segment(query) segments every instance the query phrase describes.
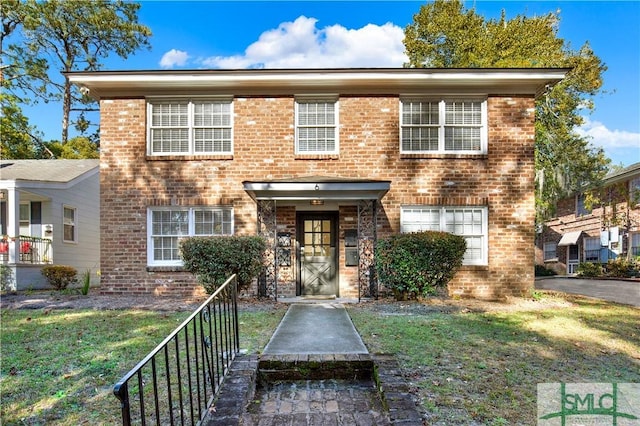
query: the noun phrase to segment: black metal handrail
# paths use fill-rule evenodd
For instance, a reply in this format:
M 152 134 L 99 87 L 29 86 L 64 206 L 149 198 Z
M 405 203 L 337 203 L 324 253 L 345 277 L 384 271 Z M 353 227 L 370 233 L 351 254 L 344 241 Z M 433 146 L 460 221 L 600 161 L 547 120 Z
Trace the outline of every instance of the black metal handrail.
M 115 384 L 113 391 L 121 403 L 123 425 L 140 424 L 172 425 L 177 424 L 196 424 L 203 420 L 220 388 L 233 359 L 239 351 L 238 313 L 237 306 L 237 279 L 234 274 L 192 314 L 140 362 Z

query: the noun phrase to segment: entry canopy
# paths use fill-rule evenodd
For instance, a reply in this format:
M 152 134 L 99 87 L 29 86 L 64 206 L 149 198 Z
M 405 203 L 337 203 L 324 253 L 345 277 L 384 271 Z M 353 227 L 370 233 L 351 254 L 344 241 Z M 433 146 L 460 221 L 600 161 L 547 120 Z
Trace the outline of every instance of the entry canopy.
M 243 181 L 243 188 L 255 200 L 287 200 L 291 201 L 298 200 L 379 200 L 390 190 L 390 181 L 347 179 L 331 177 L 304 177 L 288 179 L 265 181 Z
M 565 233 L 561 238 L 560 243 L 559 241 L 558 246 L 564 246 L 577 245 L 578 242 L 582 234 L 582 231 L 573 231 L 571 232 Z

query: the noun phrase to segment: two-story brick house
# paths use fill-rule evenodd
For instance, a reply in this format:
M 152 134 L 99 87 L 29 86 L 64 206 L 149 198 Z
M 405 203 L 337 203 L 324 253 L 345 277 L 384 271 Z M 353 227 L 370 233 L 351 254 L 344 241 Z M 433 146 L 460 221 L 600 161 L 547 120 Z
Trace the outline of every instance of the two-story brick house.
M 371 275 L 375 240 L 393 233 L 432 229 L 464 235 L 468 245 L 463 266 L 448 287 L 452 295 L 492 298 L 524 294 L 534 286 L 534 122 L 536 97 L 563 78 L 567 69 L 327 69 L 319 70 L 237 70 L 68 72 L 67 77 L 101 102 L 101 292 L 113 294 L 164 294 L 200 291 L 191 274 L 182 271 L 177 241 L 188 235 L 264 235 L 270 243 L 266 272 L 253 291 L 272 296 L 317 295 L 352 297 L 372 295 L 378 287 Z
M 620 256 L 629 257 L 640 256 L 640 162 L 607 175 L 598 186 L 560 200 L 557 204 L 555 217 L 547 220 L 536 240 L 536 263 L 554 270 L 560 274 L 574 274 L 579 263 L 584 262 L 605 263 Z

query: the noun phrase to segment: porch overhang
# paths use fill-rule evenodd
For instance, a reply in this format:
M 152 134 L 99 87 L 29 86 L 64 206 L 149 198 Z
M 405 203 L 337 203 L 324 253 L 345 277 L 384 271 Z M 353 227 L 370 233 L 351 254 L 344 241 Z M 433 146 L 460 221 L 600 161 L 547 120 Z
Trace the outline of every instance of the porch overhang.
M 253 200 L 285 200 L 289 201 L 314 200 L 352 201 L 359 200 L 380 200 L 390 190 L 390 181 L 365 180 L 322 178 L 297 178 L 299 179 L 263 181 L 243 181 L 243 188 Z
M 577 245 L 578 242 L 581 236 L 583 231 L 574 231 L 563 234 L 558 245 L 559 246 L 564 246 Z

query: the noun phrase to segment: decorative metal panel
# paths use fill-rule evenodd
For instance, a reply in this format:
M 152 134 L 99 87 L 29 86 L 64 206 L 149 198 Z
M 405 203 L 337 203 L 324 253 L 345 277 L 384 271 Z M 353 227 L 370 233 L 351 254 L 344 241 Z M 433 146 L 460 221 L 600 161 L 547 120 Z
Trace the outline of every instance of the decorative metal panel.
M 265 254 L 265 267 L 263 272 L 258 279 L 258 295 L 261 297 L 271 297 L 277 300 L 277 279 L 276 244 L 277 240 L 276 223 L 276 200 L 257 200 L 257 226 L 258 234 L 264 238 L 267 244 L 267 248 Z
M 359 262 L 358 267 L 359 289 L 359 298 L 364 297 L 378 297 L 378 286 L 374 263 L 374 250 L 377 237 L 377 232 L 376 228 L 377 222 L 377 200 L 361 200 L 358 205 L 358 246 Z

